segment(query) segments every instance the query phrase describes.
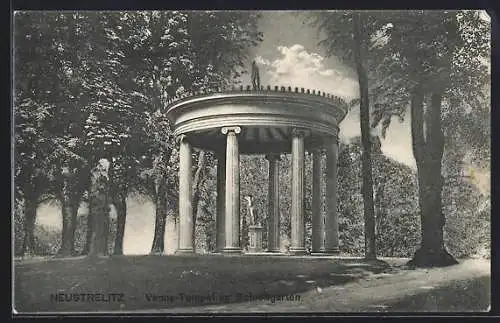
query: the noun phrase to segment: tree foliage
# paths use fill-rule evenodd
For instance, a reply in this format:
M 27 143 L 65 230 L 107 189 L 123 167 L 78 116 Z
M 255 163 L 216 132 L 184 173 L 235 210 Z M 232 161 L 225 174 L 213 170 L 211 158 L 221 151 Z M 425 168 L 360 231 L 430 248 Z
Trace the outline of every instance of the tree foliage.
M 176 190 L 176 155 L 175 142 L 164 109 L 169 98 L 185 91 L 196 91 L 209 88 L 216 89 L 231 82 L 243 66 L 249 48 L 261 40 L 263 35 L 257 30 L 258 14 L 241 12 L 217 12 L 141 11 L 137 12 L 56 12 L 49 13 L 21 12 L 16 14 L 15 57 L 16 188 L 19 196 L 31 198 L 30 211 L 33 224 L 36 214 L 36 207 L 45 193 L 58 197 L 66 204 L 65 213 L 73 213 L 84 192 L 89 190 L 90 171 L 102 157 L 111 162 L 109 194 L 119 213 L 118 223 L 122 232 L 126 214 L 125 198 L 129 192 L 149 192 L 160 207 L 159 216 L 166 214 L 164 209 Z M 70 183 L 72 199 L 67 196 L 63 183 Z M 117 232 L 118 245 L 124 235 Z M 66 216 L 65 223 L 73 219 Z
M 410 102 L 411 112 L 412 144 L 418 170 L 419 191 L 422 227 L 422 236 L 421 247 L 415 254 L 411 264 L 425 266 L 444 265 L 456 263 L 446 250 L 443 237 L 445 218 L 442 209 L 443 176 L 441 163 L 446 143 L 446 134 L 452 136 L 449 125 L 442 121 L 463 114 L 465 106 L 471 109 L 481 109 L 488 75 L 485 63 L 488 59 L 489 51 L 489 25 L 481 19 L 478 11 L 409 11 L 392 15 L 383 32 L 386 39 L 379 47 L 381 57 L 385 57 L 385 64 L 380 64 L 379 71 L 383 71 L 380 78 L 384 80 L 378 88 L 378 95 L 384 96 L 388 94 L 384 87 L 395 94 L 397 88 L 400 92 L 399 97 L 379 105 L 386 127 L 390 124 L 391 114 L 397 114 L 402 118 Z

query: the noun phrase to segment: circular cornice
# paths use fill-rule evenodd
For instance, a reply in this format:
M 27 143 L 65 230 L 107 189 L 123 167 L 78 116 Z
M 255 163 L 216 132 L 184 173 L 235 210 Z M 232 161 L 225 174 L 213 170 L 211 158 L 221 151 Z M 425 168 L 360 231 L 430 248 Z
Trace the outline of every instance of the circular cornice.
M 187 95 L 174 99 L 167 107 L 167 115 L 174 127 L 174 135 L 178 135 L 218 128 L 235 126 L 248 127 L 278 127 L 301 128 L 309 130 L 313 133 L 319 133 L 338 136 L 338 125 L 345 117 L 347 113 L 347 104 L 340 98 L 325 93 L 295 88 L 295 92 L 289 87 L 287 92 L 286 87 L 275 87 L 275 91 L 263 90 L 232 91 L 212 93 L 200 93 L 192 95 Z

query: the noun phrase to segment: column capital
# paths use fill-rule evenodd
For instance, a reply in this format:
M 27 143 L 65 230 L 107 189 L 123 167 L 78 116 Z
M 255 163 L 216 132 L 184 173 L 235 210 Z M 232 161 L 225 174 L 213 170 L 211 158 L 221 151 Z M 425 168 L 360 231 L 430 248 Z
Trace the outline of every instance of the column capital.
M 176 144 L 178 144 L 183 141 L 187 139 L 189 137 L 185 134 L 180 134 L 176 136 L 175 139 Z
M 309 134 L 310 131 L 306 129 L 302 128 L 292 128 L 292 132 L 291 130 L 292 136 L 297 137 L 304 137 Z
M 231 133 L 231 132 L 236 134 L 240 134 L 241 132 L 241 127 L 237 126 L 232 126 L 230 127 L 222 127 L 221 130 L 222 134 L 226 135 L 227 134 Z
M 265 155 L 265 158 L 270 161 L 271 160 L 275 160 L 280 161 L 281 159 L 281 154 L 279 153 L 270 153 Z

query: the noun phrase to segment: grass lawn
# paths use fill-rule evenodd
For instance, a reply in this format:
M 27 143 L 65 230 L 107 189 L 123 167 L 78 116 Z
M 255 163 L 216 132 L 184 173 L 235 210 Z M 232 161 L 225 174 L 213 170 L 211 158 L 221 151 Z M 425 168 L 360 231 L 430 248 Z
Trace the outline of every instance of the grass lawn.
M 244 302 L 243 295 L 255 297 L 266 295 L 273 296 L 282 296 L 293 295 L 317 288 L 343 284 L 372 274 L 390 270 L 390 266 L 383 262 L 373 263 L 363 263 L 355 259 L 304 258 L 296 257 L 224 256 L 127 256 L 93 259 L 82 258 L 76 259 L 65 259 L 28 263 L 19 262 L 15 266 L 15 284 L 14 289 L 15 309 L 19 312 L 91 311 L 153 309 Z M 72 294 L 91 293 L 109 294 L 116 293 L 124 296 L 116 296 L 108 302 L 100 301 L 82 301 L 82 296 L 78 299 L 73 298 L 69 301 L 56 301 L 53 296 L 63 292 L 62 300 Z
M 420 311 L 431 312 L 457 312 L 480 311 L 486 311 L 491 303 L 491 281 L 490 277 L 478 277 L 480 278 L 469 279 L 461 281 L 455 281 L 446 286 L 430 290 L 428 292 L 406 297 L 388 306 L 385 310 L 390 312 L 403 311 L 409 311 L 416 312 Z

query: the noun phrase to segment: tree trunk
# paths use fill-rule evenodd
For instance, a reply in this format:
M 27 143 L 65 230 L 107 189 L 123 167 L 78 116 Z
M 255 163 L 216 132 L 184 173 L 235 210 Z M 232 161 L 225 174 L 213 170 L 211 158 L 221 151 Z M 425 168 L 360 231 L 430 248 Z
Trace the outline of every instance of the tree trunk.
M 89 248 L 88 256 L 104 256 L 108 254 L 108 244 L 107 246 L 109 231 L 109 209 L 108 186 L 108 176 L 107 169 L 102 165 L 100 160 L 100 164 L 91 171 L 91 183 L 89 195 L 89 215 L 91 219 L 91 226 L 92 230 Z
M 116 234 L 114 243 L 113 254 L 116 255 L 123 255 L 123 245 L 127 212 L 126 200 L 128 191 L 126 166 L 122 157 L 120 160 L 111 163 L 110 168 L 111 181 L 110 185 L 112 188 L 111 192 L 112 198 L 112 202 L 115 207 L 117 215 L 116 226 Z
M 86 239 L 85 246 L 82 252 L 82 255 L 88 255 L 90 250 L 90 245 L 92 240 L 93 228 L 93 221 L 94 221 L 92 212 L 90 212 L 90 199 L 91 201 L 90 195 L 92 187 L 92 168 L 88 173 L 88 178 L 89 176 L 90 180 L 88 180 L 88 189 L 87 187 L 88 195 L 88 207 L 89 207 L 87 215 L 86 228 L 87 229 L 86 234 Z
M 429 267 L 453 265 L 458 263 L 448 252 L 444 244 L 443 231 L 445 220 L 442 210 L 441 194 L 443 185 L 443 178 L 441 172 L 441 164 L 444 148 L 444 137 L 441 125 L 441 109 L 442 93 L 432 93 L 431 102 L 425 124 L 423 105 L 425 94 L 421 86 L 417 87 L 412 95 L 411 110 L 412 145 L 417 167 L 419 190 L 419 203 L 421 218 L 421 246 L 407 265 L 418 267 Z M 424 136 L 424 126 L 426 131 Z
M 384 184 L 380 183 L 379 183 L 376 190 L 375 195 L 375 199 L 374 203 L 375 205 L 376 213 L 375 220 L 376 218 L 375 233 L 377 234 L 380 224 L 381 219 L 384 217 L 385 213 L 385 208 L 383 204 L 384 196 Z
M 167 213 L 167 184 L 164 178 L 161 178 L 157 189 L 156 204 L 155 228 L 153 241 L 151 250 L 150 254 L 163 254 L 164 250 L 164 244 L 165 228 Z
M 36 216 L 37 202 L 35 198 L 25 198 L 24 231 L 24 237 L 22 251 L 22 256 L 31 256 L 35 254 L 35 240 L 34 235 Z
M 71 252 L 73 247 L 72 245 L 72 241 L 70 237 L 73 230 L 72 216 L 73 212 L 67 197 L 63 197 L 62 210 L 62 227 L 61 246 L 57 256 L 63 257 L 67 257 L 71 256 Z
M 123 193 L 118 196 L 113 203 L 115 207 L 117 214 L 117 228 L 115 240 L 114 244 L 114 248 L 113 255 L 123 255 L 123 245 L 125 229 L 126 219 L 127 214 L 126 197 Z
M 67 257 L 71 256 L 73 248 L 73 240 L 72 235 L 74 232 L 75 223 L 73 221 L 73 213 L 74 215 L 73 205 L 71 197 L 71 184 L 70 186 L 71 177 L 70 170 L 68 166 L 64 166 L 62 170 L 62 179 L 63 179 L 60 196 L 62 207 L 62 226 L 61 247 L 58 253 L 58 256 L 63 257 Z
M 72 210 L 71 219 L 71 223 L 73 223 L 72 229 L 70 233 L 70 237 L 69 238 L 71 242 L 71 254 L 72 256 L 76 256 L 75 245 L 75 235 L 77 224 L 77 219 L 78 211 L 80 204 L 80 200 L 81 196 L 78 196 L 78 198 L 74 196 L 71 202 L 72 203 L 71 212 Z
M 196 170 L 194 175 L 193 182 L 193 219 L 192 224 L 193 230 L 192 243 L 196 251 L 196 223 L 199 206 L 199 203 L 201 195 L 201 187 L 203 183 L 204 179 L 204 172 L 206 164 L 206 156 L 204 150 L 200 150 L 198 157 L 198 161 Z
M 90 250 L 90 246 L 92 238 L 93 228 L 93 221 L 92 214 L 89 208 L 89 211 L 87 215 L 87 221 L 86 228 L 87 226 L 86 237 L 86 241 L 84 249 L 82 253 L 84 255 L 88 255 Z
M 75 256 L 75 234 L 77 223 L 77 214 L 83 192 L 83 188 L 82 184 L 77 177 L 78 174 L 74 170 L 72 173 L 68 166 L 64 166 L 62 170 L 62 177 L 63 181 L 59 197 L 62 205 L 62 225 L 61 247 L 58 253 L 58 256 L 63 257 Z
M 376 260 L 376 254 L 375 216 L 373 194 L 373 180 L 372 169 L 371 146 L 370 121 L 368 78 L 364 62 L 364 49 L 366 36 L 364 30 L 363 14 L 356 12 L 353 16 L 354 42 L 354 56 L 359 83 L 360 99 L 360 117 L 361 139 L 363 148 L 362 157 L 362 192 L 364 208 L 364 223 L 365 245 L 365 258 L 371 260 Z

